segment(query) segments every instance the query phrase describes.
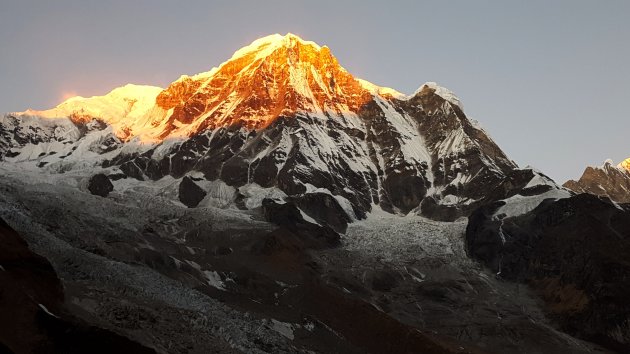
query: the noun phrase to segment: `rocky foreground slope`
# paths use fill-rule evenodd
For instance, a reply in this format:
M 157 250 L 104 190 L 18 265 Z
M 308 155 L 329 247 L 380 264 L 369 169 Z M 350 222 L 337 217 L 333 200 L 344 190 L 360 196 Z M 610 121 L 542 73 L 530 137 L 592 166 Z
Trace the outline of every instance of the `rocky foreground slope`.
M 374 212 L 365 220 L 353 222 L 342 235 L 303 216 L 294 203 L 263 199 L 259 210 L 220 209 L 212 207 L 188 208 L 178 203 L 175 195 L 164 192 L 170 188 L 144 180 L 122 191 L 120 184 L 105 198 L 91 194 L 82 183 L 88 177 L 76 172 L 57 175 L 24 175 L 23 171 L 1 170 L 0 216 L 23 236 L 33 251 L 48 258 L 63 283 L 66 308 L 79 319 L 126 337 L 160 353 L 257 352 L 383 353 L 388 352 L 431 353 L 520 353 L 543 352 L 599 353 L 601 349 L 558 331 L 540 308 L 528 288 L 500 281 L 466 256 L 464 241 L 466 221 L 439 222 L 416 216 L 402 218 L 384 211 Z
M 556 201 L 546 200 L 530 212 L 515 216 L 508 216 L 498 213 L 502 202 L 479 209 L 471 216 L 466 233 L 467 247 L 471 256 L 482 261 L 503 279 L 526 283 L 540 295 L 550 316 L 568 333 L 605 345 L 620 352 L 628 352 L 630 348 L 630 307 L 627 300 L 630 295 L 630 263 L 627 258 L 630 251 L 630 205 L 617 205 L 608 199 L 585 193 Z

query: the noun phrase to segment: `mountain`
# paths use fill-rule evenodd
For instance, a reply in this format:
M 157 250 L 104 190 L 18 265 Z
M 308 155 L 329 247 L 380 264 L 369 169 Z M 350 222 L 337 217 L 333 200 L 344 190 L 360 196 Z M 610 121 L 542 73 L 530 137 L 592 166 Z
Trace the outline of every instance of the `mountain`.
M 433 83 L 424 84 L 411 97 L 355 78 L 340 65 L 329 49 L 288 34 L 264 37 L 237 51 L 230 60 L 207 72 L 191 76 L 183 76 L 161 91 L 153 87 L 128 85 L 101 97 L 73 98 L 48 111 L 30 111 L 5 115 L 0 122 L 0 152 L 4 160 L 29 164 L 54 171 L 64 171 L 96 165 L 139 180 L 158 180 L 166 176 L 180 178 L 198 172 L 206 181 L 221 181 L 234 189 L 234 199 L 239 198 L 249 186 L 272 188 L 297 200 L 313 194 L 329 199 L 345 211 L 349 220 L 362 219 L 376 205 L 392 213 L 412 213 L 448 220 L 467 215 L 486 200 L 491 189 L 517 168 L 478 124 L 467 118 L 457 97 L 451 92 Z M 313 211 L 304 211 L 317 218 Z
M 630 159 L 627 159 L 615 166 L 611 160 L 606 160 L 602 166 L 596 167 L 587 167 L 578 181 L 572 180 L 565 182 L 563 186 L 578 193 L 586 193 L 608 197 L 612 200 L 619 203 L 630 203 Z
M 354 77 L 339 64 L 328 48 L 289 34 L 264 37 L 237 51 L 229 60 L 210 71 L 180 78 L 165 88 L 127 85 L 102 96 L 72 98 L 49 110 L 10 113 L 0 117 L 0 220 L 0 232 L 25 241 L 30 251 L 20 248 L 28 261 L 36 253 L 53 286 L 64 291 L 45 303 L 27 268 L 24 291 L 9 292 L 15 304 L 0 309 L 40 316 L 39 300 L 59 319 L 38 327 L 39 317 L 20 324 L 48 345 L 73 346 L 70 330 L 93 326 L 98 341 L 116 337 L 122 349 L 136 347 L 163 353 L 418 353 L 600 353 L 605 350 L 588 340 L 622 351 L 628 348 L 625 273 L 606 272 L 606 263 L 625 270 L 621 255 L 627 248 L 625 237 L 618 237 L 620 247 L 608 255 L 617 235 L 627 231 L 626 207 L 588 195 L 576 196 L 533 167 L 517 167 L 475 121 L 468 118 L 456 94 L 430 81 L 408 96 Z M 0 257 L 0 275 L 13 277 L 15 259 Z M 22 348 L 30 338 L 18 343 L 0 335 L 0 348 Z M 586 237 L 602 234 L 587 250 L 580 249 Z M 581 268 L 571 255 L 593 261 Z M 13 328 L 8 316 L 0 318 L 0 327 Z M 0 277 L 11 288 L 17 282 Z M 581 320 L 589 326 L 576 330 Z

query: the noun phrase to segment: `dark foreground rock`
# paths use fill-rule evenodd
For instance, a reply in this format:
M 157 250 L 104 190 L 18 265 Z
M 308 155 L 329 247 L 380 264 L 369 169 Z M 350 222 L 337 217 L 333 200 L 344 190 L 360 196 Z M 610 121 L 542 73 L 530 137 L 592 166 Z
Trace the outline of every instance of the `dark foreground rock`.
M 339 234 L 330 227 L 317 225 L 304 220 L 300 211 L 293 202 L 280 202 L 270 199 L 264 199 L 262 203 L 263 214 L 266 220 L 280 226 L 293 234 L 291 237 L 301 240 L 306 248 L 311 248 L 315 249 L 332 247 L 340 245 L 340 239 Z
M 87 324 L 69 314 L 64 307 L 64 295 L 61 283 L 50 263 L 44 258 L 30 251 L 25 241 L 1 219 L 0 220 L 0 349 L 2 353 L 155 353 L 155 351 L 110 331 Z
M 630 209 L 589 194 L 583 194 L 556 201 L 546 201 L 529 213 L 516 217 L 501 219 L 494 217 L 494 211 L 500 204 L 480 208 L 470 218 L 466 233 L 468 251 L 471 256 L 481 261 L 506 280 L 525 282 L 538 293 L 545 303 L 548 314 L 568 333 L 603 345 L 621 352 L 630 352 L 630 236 Z
M 205 197 L 207 193 L 193 181 L 190 177 L 186 176 L 182 180 L 179 186 L 179 200 L 185 205 L 190 208 L 196 207 Z
M 95 175 L 91 177 L 88 183 L 88 189 L 91 194 L 99 196 L 104 197 L 108 196 L 111 191 L 113 191 L 114 187 L 109 178 L 109 177 L 104 174 L 100 173 Z

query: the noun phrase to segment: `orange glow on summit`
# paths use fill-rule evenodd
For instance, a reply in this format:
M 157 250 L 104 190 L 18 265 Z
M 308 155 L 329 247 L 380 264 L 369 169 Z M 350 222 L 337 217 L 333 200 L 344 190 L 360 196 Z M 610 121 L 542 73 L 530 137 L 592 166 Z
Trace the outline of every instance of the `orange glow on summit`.
M 380 87 L 354 77 L 341 66 L 328 47 L 304 40 L 293 34 L 289 33 L 283 36 L 276 34 L 261 38 L 235 52 L 230 59 L 210 71 L 191 76 L 184 75 L 164 89 L 150 86 L 128 85 L 115 89 L 106 95 L 84 98 L 71 91 L 64 92 L 64 102 L 51 110 L 27 112 L 47 117 L 78 117 L 82 120 L 93 118 L 101 119 L 112 126 L 117 136 L 125 141 L 136 138 L 144 142 L 157 142 L 169 137 L 186 137 L 207 129 L 212 130 L 223 126 L 238 125 L 251 129 L 260 129 L 266 127 L 278 118 L 304 112 L 321 117 L 343 117 L 357 113 L 362 106 L 376 96 L 386 100 L 397 98 L 404 99 L 404 95 L 392 89 Z
M 630 172 L 630 158 L 627 158 L 618 165 L 619 167 L 624 169 L 629 172 Z
M 64 101 L 78 96 L 78 94 L 76 91 L 72 90 L 68 91 L 63 91 L 61 95 L 61 100 Z

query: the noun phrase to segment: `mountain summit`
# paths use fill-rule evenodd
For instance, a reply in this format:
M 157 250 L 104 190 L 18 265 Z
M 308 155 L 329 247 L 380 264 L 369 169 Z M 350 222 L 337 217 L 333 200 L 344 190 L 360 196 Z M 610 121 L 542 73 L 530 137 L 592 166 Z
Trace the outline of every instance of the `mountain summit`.
M 73 98 L 48 111 L 31 111 L 6 115 L 0 123 L 0 154 L 6 159 L 60 172 L 97 165 L 107 169 L 111 175 L 130 177 L 141 180 L 158 180 L 168 176 L 178 179 L 199 175 L 220 190 L 205 190 L 211 195 L 219 193 L 225 206 L 256 207 L 261 201 L 246 203 L 253 186 L 298 203 L 306 214 L 323 223 L 342 225 L 357 218 L 362 218 L 376 205 L 389 212 L 405 214 L 412 212 L 440 219 L 452 219 L 466 215 L 479 205 L 508 196 L 504 184 L 525 186 L 535 175 L 517 168 L 477 123 L 467 118 L 459 100 L 452 92 L 433 83 L 424 84 L 411 96 L 355 78 L 342 67 L 328 49 L 290 34 L 283 36 L 276 34 L 259 39 L 239 50 L 227 61 L 212 70 L 192 76 L 182 76 L 163 90 L 155 87 L 128 85 L 101 97 Z M 203 202 L 198 198 L 185 198 L 195 204 Z M 335 221 L 327 220 L 332 214 L 339 215 Z M 321 212 L 332 207 L 334 213 Z M 183 186 L 192 186 L 188 178 Z
M 184 75 L 164 89 L 148 86 L 129 85 L 116 89 L 104 96 L 88 98 L 74 97 L 64 102 L 54 109 L 40 112 L 28 110 L 29 114 L 51 117 L 74 116 L 80 118 L 89 116 L 101 119 L 114 126 L 117 136 L 125 140 L 139 137 L 144 141 L 160 141 L 169 137 L 187 137 L 204 130 L 233 125 L 256 129 L 264 128 L 280 116 L 287 116 L 303 111 L 325 115 L 340 115 L 356 113 L 364 103 L 370 100 L 373 94 L 399 98 L 404 96 L 394 90 L 377 86 L 362 80 L 357 80 L 341 66 L 326 46 L 321 47 L 314 42 L 306 41 L 290 33 L 284 36 L 276 34 L 261 38 L 235 52 L 230 59 L 210 71 L 191 76 Z
M 259 39 L 236 52 L 231 59 L 209 72 L 190 77 L 184 76 L 172 84 L 158 95 L 156 105 L 166 111 L 167 121 L 163 134 L 168 134 L 183 124 L 188 126 L 182 131 L 188 134 L 203 130 L 232 125 L 241 125 L 251 129 L 264 128 L 280 116 L 287 116 L 302 111 L 320 114 L 342 115 L 346 113 L 356 113 L 371 97 L 370 92 L 340 65 L 327 47 L 308 42 L 292 34 L 281 36 L 276 34 Z

